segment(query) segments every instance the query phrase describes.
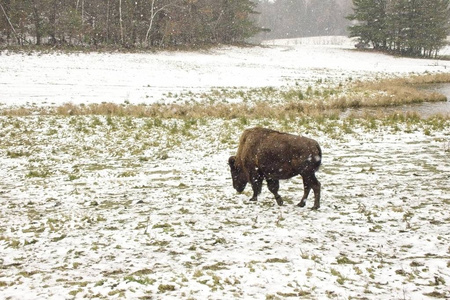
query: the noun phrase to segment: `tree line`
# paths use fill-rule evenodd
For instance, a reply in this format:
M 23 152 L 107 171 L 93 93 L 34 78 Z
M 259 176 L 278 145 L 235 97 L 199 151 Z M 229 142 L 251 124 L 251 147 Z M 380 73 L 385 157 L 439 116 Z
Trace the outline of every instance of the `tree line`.
M 349 28 L 350 37 L 357 37 L 359 41 L 359 45 L 363 47 L 370 46 L 377 50 L 393 52 L 402 55 L 428 57 L 437 56 L 440 49 L 447 44 L 446 39 L 450 32 L 449 29 L 450 12 L 449 8 L 450 0 L 353 0 L 354 12 L 346 17 L 355 23 Z
M 242 42 L 262 32 L 259 37 L 263 39 L 288 38 L 323 35 L 348 35 L 359 40 L 359 46 L 411 56 L 435 57 L 441 48 L 446 45 L 446 39 L 450 32 L 449 20 L 450 16 L 449 8 L 450 0 L 252 0 L 0 0 L 0 45 L 39 45 L 44 44 L 65 46 L 124 47 L 155 48 L 191 47 Z
M 57 45 L 94 46 L 117 45 L 125 47 L 174 47 L 182 45 L 199 45 L 223 43 L 233 43 L 243 41 L 260 31 L 254 18 L 256 4 L 249 0 L 0 0 L 0 44 L 7 45 L 46 44 Z

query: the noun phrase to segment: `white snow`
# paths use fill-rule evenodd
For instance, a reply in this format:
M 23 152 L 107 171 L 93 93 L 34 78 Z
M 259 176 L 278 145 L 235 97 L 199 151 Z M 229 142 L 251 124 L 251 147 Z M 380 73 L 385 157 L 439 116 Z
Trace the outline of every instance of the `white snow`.
M 68 102 L 78 103 L 129 102 L 134 104 L 160 102 L 167 102 L 167 93 L 198 92 L 207 91 L 213 87 L 237 87 L 242 88 L 265 87 L 279 87 L 297 83 L 306 85 L 322 80 L 339 83 L 349 78 L 359 79 L 429 72 L 445 72 L 450 66 L 450 62 L 427 59 L 400 58 L 381 54 L 354 51 L 353 42 L 345 37 L 318 38 L 267 41 L 264 47 L 251 47 L 241 48 L 224 46 L 217 49 L 200 52 L 166 52 L 134 54 L 107 53 L 51 54 L 33 54 L 27 55 L 4 52 L 0 56 L 0 104 L 15 105 L 35 104 L 40 105 L 62 104 Z
M 88 116 L 37 116 L 0 118 L 0 299 L 117 299 L 273 299 L 294 298 L 327 299 L 425 299 L 433 296 L 450 297 L 450 213 L 450 154 L 448 150 L 450 123 L 441 120 L 383 125 L 380 121 L 356 121 L 343 125 L 346 120 L 256 120 L 252 121 L 203 119 L 191 123 L 183 120 L 163 120 L 159 123 L 147 118 Z M 320 78 L 341 81 L 348 77 L 369 78 L 416 73 L 445 71 L 447 62 L 388 57 L 380 54 L 350 51 L 351 42 L 336 37 L 331 45 L 320 39 L 273 41 L 266 47 L 246 48 L 224 47 L 203 53 L 116 54 L 58 54 L 26 55 L 3 53 L 0 57 L 0 101 L 4 107 L 23 104 L 52 105 L 67 102 L 86 103 L 103 101 L 145 103 L 164 100 L 163 93 L 206 90 L 213 86 L 233 87 L 281 86 L 313 82 Z M 235 153 L 240 133 L 246 128 L 257 125 L 303 134 L 319 141 L 323 151 L 322 164 L 317 176 L 322 184 L 321 208 L 317 211 L 296 207 L 303 193 L 301 177 L 281 182 L 280 193 L 286 203 L 279 207 L 265 185 L 257 203 L 250 203 L 251 190 L 249 185 L 241 196 L 233 190 L 227 163 L 229 156 Z M 311 193 L 306 207 L 312 207 L 314 197 Z

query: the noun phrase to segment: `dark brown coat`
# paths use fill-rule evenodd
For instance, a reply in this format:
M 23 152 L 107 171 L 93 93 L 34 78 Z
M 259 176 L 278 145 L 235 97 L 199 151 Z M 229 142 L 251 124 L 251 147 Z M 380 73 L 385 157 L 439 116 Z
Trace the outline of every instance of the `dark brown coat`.
M 251 184 L 253 191 L 253 195 L 250 201 L 256 201 L 261 191 L 263 179 L 266 180 L 270 191 L 274 194 L 276 200 L 279 205 L 283 204 L 281 197 L 278 193 L 279 187 L 279 180 L 292 178 L 297 175 L 301 175 L 303 179 L 304 189 L 304 194 L 298 206 L 304 207 L 311 188 L 314 192 L 315 198 L 313 209 L 318 209 L 320 206 L 320 194 L 321 186 L 314 173 L 319 169 L 322 158 L 321 148 L 315 140 L 305 137 L 280 132 L 263 128 L 257 127 L 245 130 L 241 136 L 238 150 L 236 156 L 229 157 L 229 162 L 233 183 L 233 187 L 239 192 L 243 191 L 247 183 Z

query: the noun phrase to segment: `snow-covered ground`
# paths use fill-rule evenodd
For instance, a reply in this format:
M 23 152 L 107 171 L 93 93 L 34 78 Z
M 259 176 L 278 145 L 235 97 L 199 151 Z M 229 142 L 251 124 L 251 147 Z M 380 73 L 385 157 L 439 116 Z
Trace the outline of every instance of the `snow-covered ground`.
M 295 84 L 307 85 L 322 80 L 339 83 L 349 78 L 359 79 L 429 72 L 444 72 L 450 69 L 450 61 L 426 60 L 394 57 L 382 54 L 352 51 L 354 42 L 344 37 L 320 37 L 318 38 L 269 41 L 264 43 L 265 47 L 249 47 L 243 48 L 227 47 L 201 52 L 166 52 L 150 54 L 92 53 L 69 54 L 36 54 L 26 55 L 3 52 L 0 56 L 0 104 L 23 105 L 27 104 L 50 105 L 68 102 L 78 103 L 107 102 L 140 104 L 141 103 L 166 102 L 168 93 L 177 94 L 185 92 L 203 92 L 215 87 L 231 88 L 278 87 Z
M 1 149 L 0 194 L 2 205 L 0 216 L 0 295 L 6 299 L 113 298 L 204 299 L 269 299 L 300 295 L 305 298 L 414 299 L 425 299 L 431 294 L 449 298 L 450 263 L 450 187 L 450 153 L 446 150 L 450 128 L 432 130 L 432 125 L 386 127 L 353 125 L 353 132 L 339 130 L 338 121 L 304 125 L 302 120 L 292 121 L 284 128 L 276 121 L 264 121 L 247 124 L 236 121 L 211 120 L 187 121 L 92 117 L 34 117 L 23 118 L 0 118 Z M 317 175 L 323 186 L 321 208 L 317 212 L 295 206 L 302 194 L 301 177 L 282 182 L 280 194 L 285 197 L 286 206 L 279 207 L 265 187 L 257 204 L 248 201 L 251 195 L 249 187 L 244 195 L 238 195 L 232 188 L 226 159 L 236 150 L 239 135 L 244 127 L 262 125 L 294 132 L 303 132 L 319 141 L 324 151 L 323 167 Z
M 0 118 L 0 299 L 64 299 L 83 298 L 106 299 L 280 299 L 289 298 L 322 299 L 415 299 L 450 298 L 450 122 L 437 119 L 417 121 L 339 120 L 309 120 L 304 118 L 275 120 L 217 119 L 181 120 L 96 116 L 34 116 Z M 266 47 L 248 48 L 227 47 L 202 53 L 34 55 L 2 54 L 0 100 L 5 106 L 23 104 L 51 105 L 71 101 L 78 103 L 109 101 L 138 103 L 160 101 L 163 93 L 207 89 L 212 86 L 237 86 L 246 88 L 255 86 L 301 84 L 323 77 L 338 81 L 350 77 L 366 77 L 441 71 L 448 62 L 394 58 L 382 55 L 349 51 L 351 45 L 342 38 L 331 45 L 310 38 L 306 41 L 279 41 Z M 227 164 L 228 157 L 236 152 L 239 135 L 244 129 L 256 125 L 307 135 L 317 140 L 323 148 L 323 165 L 317 175 L 322 184 L 322 207 L 316 211 L 295 206 L 303 194 L 301 177 L 281 182 L 281 193 L 286 205 L 279 207 L 265 186 L 258 203 L 249 203 L 250 187 L 240 196 L 233 190 Z M 311 195 L 306 207 L 313 206 Z

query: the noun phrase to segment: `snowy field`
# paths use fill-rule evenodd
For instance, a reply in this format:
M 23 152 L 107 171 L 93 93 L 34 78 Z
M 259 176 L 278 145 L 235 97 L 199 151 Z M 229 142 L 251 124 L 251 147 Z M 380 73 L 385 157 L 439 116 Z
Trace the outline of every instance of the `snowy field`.
M 67 55 L 63 54 L 24 55 L 0 52 L 0 109 L 2 104 L 27 105 L 51 105 L 69 102 L 78 103 L 92 103 L 107 102 L 136 104 L 174 101 L 173 94 L 206 92 L 213 88 L 238 88 L 243 89 L 263 87 L 282 87 L 297 84 L 308 86 L 322 80 L 331 84 L 344 82 L 349 78 L 361 80 L 389 76 L 443 72 L 450 70 L 450 61 L 428 60 L 394 57 L 382 54 L 352 51 L 355 43 L 345 37 L 319 37 L 319 38 L 267 41 L 264 47 L 249 47 L 245 48 L 227 47 L 201 52 L 166 52 L 154 54 L 84 53 Z M 450 48 L 442 50 L 442 54 L 450 53 Z
M 0 299 L 314 299 L 450 299 L 450 122 L 440 119 L 421 120 L 285 119 L 280 120 L 164 119 L 95 116 L 0 116 Z M 75 103 L 108 102 L 148 103 L 167 100 L 165 94 L 205 90 L 211 87 L 242 87 L 306 85 L 320 78 L 338 82 L 349 78 L 370 78 L 429 72 L 444 72 L 448 62 L 387 57 L 383 55 L 350 51 L 352 45 L 348 40 L 336 38 L 331 44 L 316 39 L 270 42 L 267 47 L 247 48 L 225 47 L 203 53 L 27 55 L 2 53 L 0 57 L 0 108 L 18 105 L 53 105 L 71 101 Z M 265 186 L 257 203 L 250 203 L 251 188 L 239 195 L 232 188 L 227 162 L 229 156 L 235 153 L 239 136 L 244 129 L 256 125 L 302 134 L 318 140 L 323 150 L 323 165 L 317 175 L 322 185 L 321 209 L 312 212 L 312 194 L 304 209 L 295 206 L 303 194 L 301 177 L 281 182 L 281 193 L 286 205 L 279 207 Z

